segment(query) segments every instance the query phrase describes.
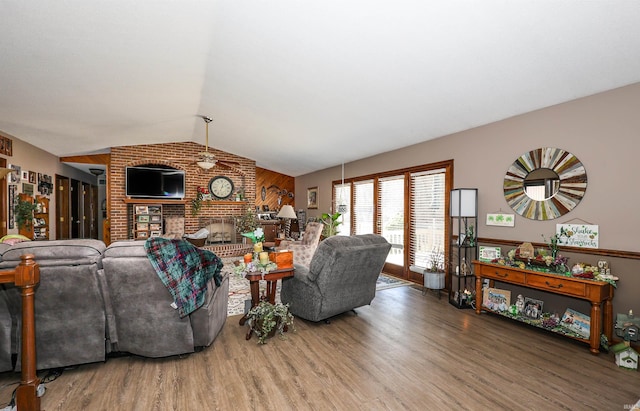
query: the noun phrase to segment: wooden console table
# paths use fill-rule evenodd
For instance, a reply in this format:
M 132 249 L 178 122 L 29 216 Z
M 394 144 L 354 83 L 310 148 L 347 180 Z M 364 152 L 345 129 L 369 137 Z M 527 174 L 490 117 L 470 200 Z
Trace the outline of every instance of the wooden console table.
M 512 284 L 585 300 L 591 302 L 590 321 L 590 336 L 589 340 L 571 337 L 589 343 L 591 353 L 595 355 L 599 354 L 600 338 L 602 330 L 608 339 L 612 342 L 613 322 L 612 300 L 614 296 L 613 286 L 607 282 L 582 279 L 498 265 L 474 261 L 476 281 L 476 313 L 480 314 L 482 310 L 483 279 L 489 279 L 491 288 L 496 281 Z
M 6 270 L 0 271 L 0 283 L 14 283 L 20 290 L 22 301 L 21 368 L 21 381 L 16 391 L 16 404 L 18 410 L 35 411 L 40 411 L 40 399 L 37 395 L 37 389 L 40 383 L 36 373 L 35 313 L 35 288 L 40 279 L 39 268 L 31 254 L 21 255 L 21 261 L 15 270 Z

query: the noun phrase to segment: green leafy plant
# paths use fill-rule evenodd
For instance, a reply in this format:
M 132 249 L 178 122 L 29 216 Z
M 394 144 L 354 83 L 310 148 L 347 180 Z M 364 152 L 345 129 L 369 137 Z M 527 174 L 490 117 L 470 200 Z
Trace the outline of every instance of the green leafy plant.
M 258 305 L 250 309 L 246 316 L 246 322 L 258 339 L 258 344 L 265 344 L 268 337 L 279 333 L 280 338 L 284 338 L 284 332 L 290 328 L 293 329 L 294 316 L 289 311 L 289 304 L 284 305 L 280 303 L 272 304 L 267 301 L 261 301 Z
M 254 232 L 259 225 L 255 214 L 253 210 L 253 207 L 249 206 L 244 214 L 236 218 L 236 230 L 239 234 L 250 232 Z
M 320 220 L 324 225 L 323 229 L 322 234 L 325 238 L 336 235 L 338 232 L 338 227 L 342 222 L 338 220 L 342 214 L 338 212 L 332 214 L 324 213 L 321 215 Z
M 37 205 L 31 201 L 26 201 L 17 197 L 15 204 L 14 210 L 15 216 L 15 221 L 18 227 L 18 228 L 22 229 L 31 227 L 33 219 L 33 214 L 37 208 Z

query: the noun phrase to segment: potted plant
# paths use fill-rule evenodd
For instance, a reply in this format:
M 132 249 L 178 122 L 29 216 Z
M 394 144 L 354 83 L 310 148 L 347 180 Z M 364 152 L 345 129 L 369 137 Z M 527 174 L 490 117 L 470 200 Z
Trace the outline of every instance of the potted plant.
M 293 327 L 294 316 L 289 311 L 289 306 L 280 303 L 272 304 L 267 301 L 261 301 L 258 305 L 250 309 L 245 318 L 251 332 L 255 333 L 258 338 L 258 344 L 265 344 L 267 338 L 273 336 L 277 333 L 282 338 L 289 327 Z
M 33 214 L 38 206 L 31 201 L 27 201 L 17 197 L 14 209 L 15 215 L 15 221 L 19 229 L 27 229 L 31 227 L 33 218 Z
M 252 207 L 249 206 L 244 214 L 236 218 L 236 231 L 240 234 L 251 232 L 255 231 L 259 225 L 255 214 Z
M 445 276 L 445 264 L 444 253 L 441 248 L 434 248 L 431 253 L 427 268 L 424 273 L 424 287 L 433 290 L 439 290 L 444 288 Z
M 341 221 L 338 221 L 342 214 L 338 212 L 333 214 L 323 213 L 320 218 L 320 222 L 324 224 L 322 235 L 325 238 L 336 235 L 338 232 L 338 227 L 341 223 Z

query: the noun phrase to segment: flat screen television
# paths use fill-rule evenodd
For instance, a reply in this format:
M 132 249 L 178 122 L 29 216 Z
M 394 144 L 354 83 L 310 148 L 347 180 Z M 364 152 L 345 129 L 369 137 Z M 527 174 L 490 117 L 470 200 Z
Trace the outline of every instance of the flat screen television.
M 185 188 L 185 172 L 183 171 L 167 167 L 155 166 L 133 166 L 131 167 L 126 167 L 126 195 L 133 198 L 150 198 L 173 199 L 180 199 L 184 198 Z

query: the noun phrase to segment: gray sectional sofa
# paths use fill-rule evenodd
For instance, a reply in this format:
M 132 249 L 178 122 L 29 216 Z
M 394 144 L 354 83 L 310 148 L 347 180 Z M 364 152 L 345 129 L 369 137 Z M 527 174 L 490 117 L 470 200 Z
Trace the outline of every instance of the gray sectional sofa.
M 227 277 L 223 277 L 221 285 L 217 287 L 212 279 L 208 284 L 204 305 L 183 319 L 172 306 L 173 298 L 156 273 L 148 259 L 142 241 L 116 242 L 107 247 L 102 241 L 85 239 L 24 242 L 9 247 L 0 243 L 0 269 L 12 269 L 18 264 L 22 254 L 33 254 L 40 267 L 40 283 L 36 291 L 35 307 L 36 327 L 37 369 L 48 369 L 106 360 L 106 355 L 112 352 L 123 352 L 150 357 L 163 357 L 194 352 L 197 348 L 210 345 L 222 328 L 226 320 L 229 284 Z M 18 289 L 4 284 L 0 290 L 0 371 L 11 370 L 11 354 L 19 354 L 21 304 Z M 19 370 L 21 362 L 17 361 L 15 371 Z

